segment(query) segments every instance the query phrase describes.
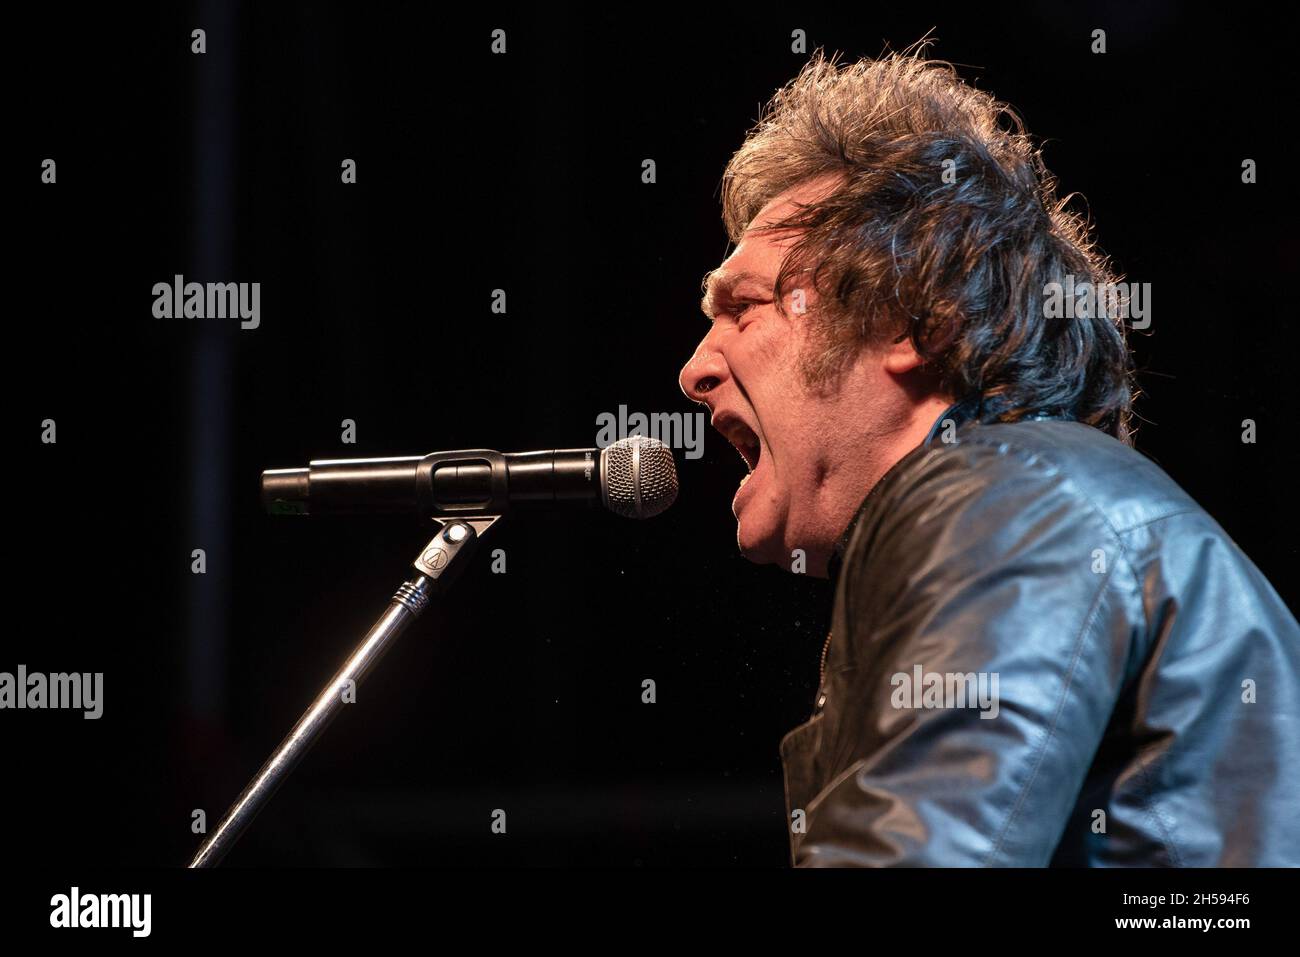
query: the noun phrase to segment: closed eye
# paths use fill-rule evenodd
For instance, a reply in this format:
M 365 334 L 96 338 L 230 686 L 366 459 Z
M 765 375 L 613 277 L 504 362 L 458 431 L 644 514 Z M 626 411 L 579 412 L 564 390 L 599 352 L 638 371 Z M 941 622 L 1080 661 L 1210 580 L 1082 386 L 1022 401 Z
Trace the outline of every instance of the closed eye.
M 750 323 L 743 321 L 747 314 L 749 314 L 754 307 L 765 304 L 763 302 L 755 300 L 735 300 L 729 306 L 728 311 L 731 317 L 738 325 L 742 329 Z

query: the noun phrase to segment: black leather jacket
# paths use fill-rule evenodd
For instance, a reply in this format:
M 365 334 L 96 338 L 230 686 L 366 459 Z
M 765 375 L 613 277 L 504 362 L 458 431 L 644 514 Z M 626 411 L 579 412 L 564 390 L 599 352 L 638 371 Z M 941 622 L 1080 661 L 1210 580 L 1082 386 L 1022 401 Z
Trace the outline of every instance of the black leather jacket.
M 969 402 L 944 413 L 927 441 L 899 462 L 869 494 L 830 565 L 837 595 L 814 717 L 781 741 L 794 864 L 801 866 L 1044 866 L 1300 866 L 1300 626 L 1266 579 L 1214 521 L 1151 461 L 1094 428 L 1076 422 L 1043 420 L 991 425 L 968 420 Z

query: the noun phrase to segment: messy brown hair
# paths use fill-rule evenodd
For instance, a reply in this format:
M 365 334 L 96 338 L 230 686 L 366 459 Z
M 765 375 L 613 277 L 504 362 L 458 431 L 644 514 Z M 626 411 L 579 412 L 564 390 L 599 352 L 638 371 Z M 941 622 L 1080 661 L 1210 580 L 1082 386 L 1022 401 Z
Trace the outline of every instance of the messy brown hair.
M 1066 208 L 1072 197 L 1056 198 L 1056 183 L 1013 109 L 960 80 L 951 64 L 924 58 L 925 42 L 906 51 L 844 65 L 818 51 L 795 79 L 777 92 L 726 168 L 723 183 L 724 220 L 732 242 L 738 242 L 758 213 L 780 193 L 817 177 L 834 177 L 832 191 L 764 230 L 800 230 L 775 283 L 778 304 L 796 284 L 812 286 L 817 347 L 804 360 L 804 374 L 810 383 L 831 380 L 864 346 L 909 338 L 945 393 L 961 398 L 981 394 L 996 421 L 1013 421 L 1038 413 L 1066 415 L 1128 441 L 1133 388 L 1131 362 L 1118 309 L 1095 309 L 1091 315 L 1047 319 L 1044 303 L 1048 283 L 1117 283 L 1106 258 L 1093 247 L 1085 217 Z

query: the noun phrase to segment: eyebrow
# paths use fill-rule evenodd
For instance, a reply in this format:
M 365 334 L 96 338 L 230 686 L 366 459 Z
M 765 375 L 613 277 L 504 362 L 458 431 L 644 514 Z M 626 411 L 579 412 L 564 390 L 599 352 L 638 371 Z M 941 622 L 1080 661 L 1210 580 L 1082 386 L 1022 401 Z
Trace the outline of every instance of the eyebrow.
M 729 298 L 736 287 L 746 282 L 754 282 L 765 288 L 772 288 L 772 282 L 755 272 L 744 270 L 732 273 L 720 267 L 706 274 L 702 283 L 704 294 L 700 304 L 702 310 L 707 317 L 711 319 L 716 315 L 718 300 Z

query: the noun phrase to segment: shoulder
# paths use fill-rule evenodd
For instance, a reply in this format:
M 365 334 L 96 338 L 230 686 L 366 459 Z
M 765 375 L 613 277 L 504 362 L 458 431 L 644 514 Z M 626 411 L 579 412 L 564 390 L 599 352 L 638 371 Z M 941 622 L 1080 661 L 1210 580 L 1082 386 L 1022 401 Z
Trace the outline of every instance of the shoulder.
M 1231 544 L 1226 535 L 1173 480 L 1145 456 L 1094 428 L 1075 422 L 1034 421 L 1010 424 L 969 425 L 913 451 L 879 484 L 863 507 L 845 549 L 840 586 L 850 604 L 860 602 L 864 593 L 873 594 L 871 601 L 893 607 L 881 592 L 914 600 L 919 591 L 939 596 L 961 588 L 1043 592 L 1088 607 L 1109 587 L 1119 588 L 1115 600 L 1132 614 L 1141 588 L 1141 567 L 1191 527 Z
M 982 506 L 995 510 L 1051 501 L 1089 514 L 1116 535 L 1164 518 L 1189 513 L 1204 514 L 1196 502 L 1150 459 L 1099 430 L 1077 422 L 1029 421 L 1009 424 L 972 425 L 957 431 L 948 442 L 937 439 L 913 453 L 880 490 L 880 505 L 887 508 L 948 505 L 974 508 Z
M 877 486 L 861 510 L 846 544 L 836 595 L 851 610 L 882 615 L 916 603 L 929 606 L 961 594 L 997 596 L 1002 608 L 1040 615 L 1045 607 L 1098 608 L 1134 623 L 1146 622 L 1169 602 L 1181 608 L 1213 593 L 1215 583 L 1236 593 L 1237 604 L 1270 621 L 1287 618 L 1275 590 L 1217 522 L 1155 464 L 1135 450 L 1086 425 L 1069 421 L 965 426 L 946 443 L 937 439 L 911 453 Z

